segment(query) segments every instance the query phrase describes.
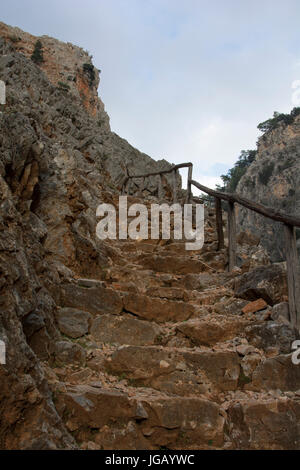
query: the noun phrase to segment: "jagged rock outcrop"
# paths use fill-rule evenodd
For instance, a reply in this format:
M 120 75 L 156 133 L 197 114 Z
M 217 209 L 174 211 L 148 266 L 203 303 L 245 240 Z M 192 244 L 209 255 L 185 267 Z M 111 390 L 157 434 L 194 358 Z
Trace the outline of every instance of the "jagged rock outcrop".
M 0 52 L 7 57 L 2 59 L 2 70 L 1 79 L 7 84 L 8 102 L 8 109 L 23 102 L 30 106 L 32 102 L 43 104 L 44 124 L 44 131 L 51 138 L 58 138 L 58 130 L 71 137 L 70 146 L 81 153 L 87 161 L 101 160 L 102 165 L 113 185 L 120 185 L 127 171 L 131 174 L 139 174 L 172 167 L 166 160 L 155 161 L 147 155 L 140 152 L 110 130 L 109 118 L 104 108 L 104 104 L 98 96 L 98 89 L 100 81 L 100 71 L 93 66 L 92 56 L 81 48 L 70 43 L 65 43 L 47 36 L 36 37 L 17 28 L 12 27 L 0 22 L 0 36 L 2 40 Z M 38 39 L 42 43 L 44 61 L 36 67 L 30 59 Z M 23 57 L 22 69 L 22 73 L 10 64 L 11 60 L 10 54 L 17 53 Z M 145 181 L 145 190 L 151 193 L 157 191 L 157 182 L 154 178 L 150 178 Z M 55 114 L 48 114 L 45 108 L 50 109 L 56 100 L 56 120 Z M 15 86 L 19 79 L 19 93 L 12 96 L 11 91 Z M 86 121 L 82 108 L 94 119 Z M 165 179 L 166 187 L 171 180 L 168 175 Z M 15 73 L 8 80 L 8 71 Z M 65 157 L 69 165 L 73 165 L 69 158 Z M 59 113 L 59 124 L 55 124 Z M 81 132 L 73 132 L 80 128 Z M 36 81 L 39 81 L 38 87 Z
M 300 116 L 296 116 L 292 124 L 279 123 L 274 130 L 268 131 L 259 139 L 256 158 L 238 184 L 237 192 L 247 198 L 277 209 L 289 214 L 300 215 L 300 169 L 299 165 L 300 149 Z M 248 230 L 261 238 L 262 245 L 266 248 L 273 262 L 285 260 L 285 249 L 282 225 L 239 206 L 238 213 L 238 222 L 243 230 Z

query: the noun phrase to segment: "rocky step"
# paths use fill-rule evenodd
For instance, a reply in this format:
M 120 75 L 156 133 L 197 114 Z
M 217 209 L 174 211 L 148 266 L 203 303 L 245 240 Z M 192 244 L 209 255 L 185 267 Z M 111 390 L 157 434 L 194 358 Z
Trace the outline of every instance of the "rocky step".
M 192 273 L 184 274 L 157 272 L 152 269 L 143 269 L 139 266 L 140 269 L 135 270 L 131 269 L 127 266 L 121 267 L 114 266 L 107 271 L 106 276 L 106 282 L 112 284 L 114 283 L 123 285 L 132 288 L 132 286 L 136 286 L 136 291 L 141 291 L 146 292 L 148 288 L 155 287 L 172 287 L 187 290 L 195 290 L 202 291 L 209 288 L 216 288 L 220 286 L 224 287 L 233 285 L 236 274 L 223 272 L 221 273 L 209 272 Z
M 233 338 L 244 332 L 245 328 L 251 323 L 240 317 L 219 315 L 218 318 L 213 318 L 209 315 L 204 315 L 198 318 L 178 323 L 166 322 L 159 324 L 153 321 L 142 320 L 131 314 L 125 313 L 118 315 L 105 314 L 101 315 L 92 315 L 88 312 L 73 308 L 66 307 L 64 308 L 58 308 L 55 315 L 58 328 L 62 334 L 70 338 L 77 339 L 90 336 L 91 340 L 97 344 L 132 345 L 138 346 L 159 344 L 166 345 L 171 344 L 191 347 L 198 346 L 205 346 L 210 347 Z
M 244 389 L 257 391 L 262 390 L 268 391 L 272 390 L 289 391 L 296 391 L 300 390 L 300 368 L 298 364 L 294 364 L 292 360 L 292 354 L 287 354 L 283 355 L 268 358 L 260 363 L 253 372 L 252 377 L 252 382 L 246 385 Z
M 108 373 L 123 377 L 136 386 L 144 386 L 165 392 L 182 396 L 198 396 L 204 394 L 214 394 L 226 390 L 235 390 L 239 387 L 240 367 L 240 358 L 236 352 L 227 350 L 217 351 L 191 350 L 187 348 L 171 348 L 156 346 L 124 346 L 116 349 L 105 359 L 105 367 Z
M 175 327 L 177 333 L 179 333 L 189 340 L 190 346 L 203 346 L 212 347 L 221 342 L 227 341 L 239 336 L 244 336 L 245 328 L 249 326 L 250 321 L 240 317 L 224 315 L 219 315 L 212 317 L 209 315 L 179 323 Z
M 163 256 L 165 255 L 178 254 L 183 256 L 187 256 L 190 254 L 194 254 L 201 255 L 208 252 L 214 252 L 216 256 L 218 254 L 217 249 L 218 243 L 214 240 L 216 239 L 206 240 L 201 250 L 191 250 L 187 251 L 185 245 L 188 240 L 173 241 L 173 240 L 161 240 L 141 240 L 131 241 L 127 240 L 111 243 L 111 246 L 118 249 L 123 256 L 130 254 L 129 256 L 132 257 L 136 255 L 140 255 L 143 253 L 152 253 L 156 252 Z
M 157 262 L 159 268 L 155 271 L 160 272 L 166 272 L 180 275 L 190 273 L 211 272 L 209 273 L 219 272 L 223 272 L 226 268 L 228 261 L 227 253 L 223 252 L 207 251 L 202 254 L 198 252 L 194 256 L 192 251 L 187 252 L 185 251 L 178 253 L 173 253 L 169 251 L 157 249 L 151 253 L 142 253 L 139 251 L 130 254 L 130 262 L 145 269 L 153 269 L 153 268 Z M 172 257 L 174 261 L 170 265 L 170 260 Z M 154 261 L 150 259 L 154 257 Z
M 213 269 L 205 263 L 200 260 L 187 255 L 183 256 L 177 256 L 165 255 L 165 256 L 153 254 L 147 255 L 141 255 L 137 257 L 137 262 L 145 269 L 149 269 L 158 272 L 169 273 L 173 274 L 182 275 L 190 273 L 198 273 L 210 271 L 213 271 Z
M 66 386 L 56 391 L 54 397 L 57 410 L 68 429 L 82 448 L 113 450 L 149 450 L 165 448 L 170 449 L 184 449 L 195 448 L 199 449 L 222 448 L 224 441 L 224 430 L 226 414 L 218 404 L 203 398 L 191 397 L 172 397 L 150 390 L 139 390 L 129 387 L 126 392 L 102 388 L 98 383 L 89 385 Z
M 191 397 L 172 396 L 149 388 L 136 388 L 126 384 L 125 380 L 114 386 L 92 379 L 88 368 L 73 372 L 70 377 L 64 377 L 69 381 L 77 378 L 73 385 L 56 380 L 56 385 L 51 381 L 54 392 L 54 402 L 67 427 L 82 448 L 93 449 L 123 449 L 133 450 L 166 448 L 173 449 L 203 449 L 212 448 L 235 449 L 299 449 L 300 389 L 294 392 L 288 391 L 268 390 L 264 392 L 239 390 L 219 392 L 215 401 L 207 400 L 207 396 Z M 206 434 L 213 429 L 217 432 L 213 436 Z M 85 378 L 87 383 L 81 385 L 79 380 Z M 219 416 L 225 419 L 220 425 Z
M 300 445 L 299 421 L 300 417 L 300 391 L 298 396 L 291 398 L 288 396 L 281 396 L 277 392 L 277 399 L 275 394 L 271 393 L 267 395 L 258 394 L 255 398 L 236 399 L 224 404 L 222 407 L 226 411 L 227 417 L 227 435 L 230 443 L 227 448 L 249 450 L 298 450 Z
M 62 307 L 76 308 L 92 314 L 120 314 L 123 309 L 123 303 L 122 298 L 116 290 L 105 287 L 100 281 L 98 285 L 92 283 L 91 286 L 85 286 L 73 283 L 64 284 L 61 286 L 60 291 L 55 293 L 56 299 L 56 303 Z
M 143 319 L 150 321 L 154 321 L 158 323 L 162 323 L 171 321 L 175 322 L 187 320 L 198 315 L 198 307 L 183 301 L 163 300 L 162 299 L 134 293 L 125 293 L 123 297 L 124 308 L 126 312 L 129 312 Z
M 131 313 L 142 319 L 162 323 L 168 321 L 172 321 L 176 322 L 186 320 L 197 315 L 197 306 L 182 301 L 164 300 L 135 293 L 120 292 L 116 290 L 99 285 L 98 287 L 85 287 L 70 283 L 62 285 L 59 293 L 56 293 L 57 304 L 64 308 L 71 308 L 81 310 L 89 313 L 93 315 L 103 315 L 108 314 L 117 315 L 122 313 L 123 311 Z

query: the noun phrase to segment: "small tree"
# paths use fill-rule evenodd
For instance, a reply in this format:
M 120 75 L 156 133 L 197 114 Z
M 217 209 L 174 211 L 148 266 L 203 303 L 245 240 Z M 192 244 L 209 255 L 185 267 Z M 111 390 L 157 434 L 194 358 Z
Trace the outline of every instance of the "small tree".
M 233 168 L 229 169 L 226 175 L 220 175 L 223 182 L 223 187 L 217 188 L 227 192 L 234 192 L 236 189 L 241 178 L 246 172 L 248 168 L 255 159 L 256 158 L 257 150 L 242 150 L 238 160 L 235 164 Z
M 31 56 L 32 61 L 39 65 L 44 62 L 43 52 L 43 48 L 42 44 L 40 40 L 37 40 L 37 41 L 35 44 L 34 50 Z
M 280 123 L 284 123 L 286 125 L 292 124 L 297 116 L 300 114 L 300 108 L 298 107 L 294 107 L 296 108 L 293 108 L 290 114 L 286 114 L 277 112 L 274 112 L 273 117 L 261 123 L 257 126 L 260 131 L 264 133 L 268 132 L 276 128 L 277 128 Z

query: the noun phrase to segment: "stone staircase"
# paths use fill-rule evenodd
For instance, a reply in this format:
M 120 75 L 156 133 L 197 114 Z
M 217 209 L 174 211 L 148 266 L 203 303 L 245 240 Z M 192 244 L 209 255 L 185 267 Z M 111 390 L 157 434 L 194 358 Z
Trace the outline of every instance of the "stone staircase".
M 61 337 L 55 344 L 51 362 L 43 364 L 47 379 L 51 386 L 55 405 L 67 428 L 82 449 L 299 449 L 300 442 L 300 367 L 292 364 L 290 352 L 290 342 L 297 334 L 287 323 L 272 321 L 272 305 L 252 312 L 249 300 L 235 296 L 235 282 L 243 275 L 240 268 L 231 273 L 226 271 L 227 259 L 226 251 L 217 251 L 214 215 L 207 210 L 204 248 L 199 252 L 186 252 L 183 241 L 120 241 L 110 242 L 112 265 L 103 272 L 102 279 L 76 279 L 64 284 L 57 296 L 58 309 L 56 318 Z

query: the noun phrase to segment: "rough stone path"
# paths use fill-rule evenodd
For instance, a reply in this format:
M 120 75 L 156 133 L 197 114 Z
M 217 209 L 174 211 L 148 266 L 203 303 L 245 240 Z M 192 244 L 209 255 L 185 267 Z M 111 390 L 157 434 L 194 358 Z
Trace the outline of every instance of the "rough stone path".
M 298 336 L 288 323 L 285 302 L 286 288 L 285 273 L 281 265 L 259 266 L 256 247 L 245 244 L 240 249 L 241 268 L 232 273 L 226 272 L 227 256 L 225 250 L 218 252 L 213 212 L 207 211 L 204 248 L 199 252 L 187 252 L 182 241 L 122 241 L 110 242 L 112 266 L 104 271 L 101 279 L 75 279 L 65 284 L 57 295 L 59 306 L 56 319 L 62 337 L 55 345 L 54 360 L 44 365 L 47 378 L 52 388 L 55 405 L 66 426 L 82 449 L 297 449 L 300 445 L 300 366 L 293 365 L 291 359 L 291 343 Z

